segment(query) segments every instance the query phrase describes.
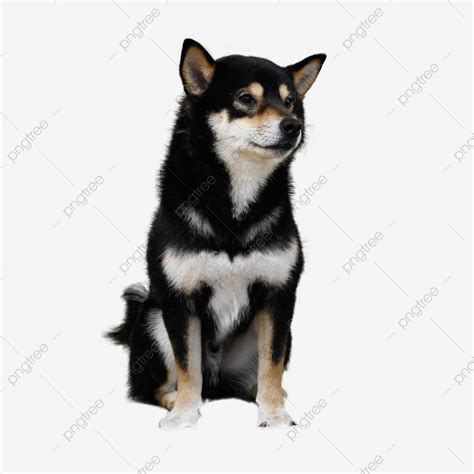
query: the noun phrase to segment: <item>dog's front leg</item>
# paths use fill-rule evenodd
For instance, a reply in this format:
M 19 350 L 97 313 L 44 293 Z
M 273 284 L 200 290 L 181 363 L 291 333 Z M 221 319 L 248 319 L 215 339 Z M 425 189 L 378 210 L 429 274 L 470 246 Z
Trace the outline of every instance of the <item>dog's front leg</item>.
M 171 429 L 193 426 L 197 424 L 200 415 L 199 410 L 202 404 L 202 380 L 201 357 L 201 324 L 198 318 L 191 316 L 184 316 L 180 314 L 167 314 L 165 318 L 166 327 L 172 344 L 175 357 L 177 373 L 177 397 L 172 410 L 160 421 L 160 428 Z
M 258 352 L 258 387 L 256 400 L 258 405 L 258 427 L 274 427 L 289 426 L 295 424 L 286 410 L 284 406 L 285 393 L 282 387 L 282 380 L 289 335 L 289 325 L 291 321 L 293 307 L 292 303 L 285 302 L 286 304 L 274 306 L 264 309 L 257 314 Z

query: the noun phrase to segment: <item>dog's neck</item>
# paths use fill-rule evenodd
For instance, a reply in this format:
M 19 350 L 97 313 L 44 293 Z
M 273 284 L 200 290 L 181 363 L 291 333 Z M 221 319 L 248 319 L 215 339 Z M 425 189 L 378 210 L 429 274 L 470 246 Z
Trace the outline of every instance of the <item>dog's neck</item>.
M 238 220 L 245 216 L 250 207 L 258 198 L 260 193 L 273 173 L 284 160 L 282 158 L 266 159 L 246 153 L 245 156 L 235 157 L 227 153 L 225 149 L 221 150 L 217 150 L 220 159 L 224 162 L 229 178 L 230 187 L 229 194 L 232 204 L 232 215 Z

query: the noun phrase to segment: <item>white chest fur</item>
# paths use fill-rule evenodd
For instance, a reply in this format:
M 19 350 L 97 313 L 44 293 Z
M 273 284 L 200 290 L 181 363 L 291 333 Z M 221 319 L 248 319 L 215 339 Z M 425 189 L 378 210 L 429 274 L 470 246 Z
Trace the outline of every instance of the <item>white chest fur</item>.
M 291 271 L 297 260 L 298 248 L 298 243 L 294 240 L 285 248 L 268 251 L 262 251 L 256 250 L 246 255 L 240 255 L 231 260 L 225 252 L 211 252 L 205 251 L 197 252 L 177 251 L 170 248 L 166 249 L 163 255 L 163 265 L 165 274 L 170 284 L 176 289 L 189 295 L 203 284 L 208 284 L 212 289 L 212 295 L 209 304 L 218 329 L 218 336 L 222 338 L 234 328 L 248 303 L 248 289 L 251 284 L 258 281 L 275 286 L 282 286 L 288 280 Z

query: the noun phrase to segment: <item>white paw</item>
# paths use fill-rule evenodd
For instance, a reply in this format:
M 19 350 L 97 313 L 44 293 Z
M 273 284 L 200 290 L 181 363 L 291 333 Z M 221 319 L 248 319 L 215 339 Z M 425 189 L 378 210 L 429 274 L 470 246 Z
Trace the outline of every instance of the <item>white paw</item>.
M 275 428 L 292 426 L 296 424 L 292 419 L 288 413 L 283 407 L 279 408 L 271 408 L 259 407 L 258 422 L 258 427 L 271 427 Z
M 161 429 L 170 430 L 196 426 L 200 415 L 199 410 L 194 408 L 188 410 L 174 409 L 170 412 L 161 420 L 159 425 Z

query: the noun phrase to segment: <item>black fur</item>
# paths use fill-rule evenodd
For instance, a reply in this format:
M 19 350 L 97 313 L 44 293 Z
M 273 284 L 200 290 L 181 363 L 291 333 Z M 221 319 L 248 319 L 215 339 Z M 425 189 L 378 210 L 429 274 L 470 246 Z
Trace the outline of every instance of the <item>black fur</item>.
M 115 344 L 128 346 L 130 345 L 129 338 L 133 328 L 140 314 L 142 306 L 148 295 L 148 291 L 143 286 L 136 285 L 127 288 L 122 295 L 122 297 L 126 302 L 126 314 L 123 323 L 110 331 L 106 333 L 106 337 L 110 338 Z

